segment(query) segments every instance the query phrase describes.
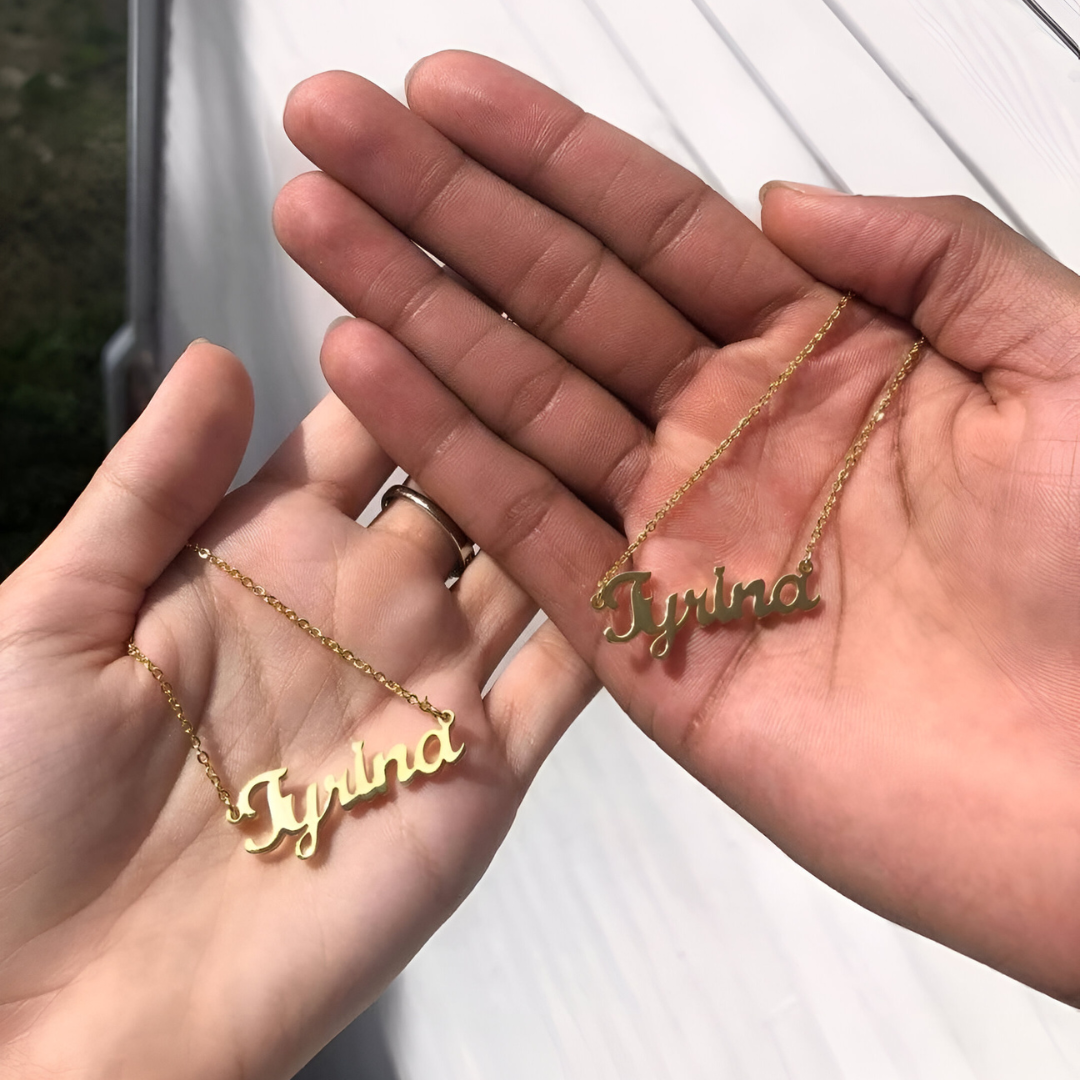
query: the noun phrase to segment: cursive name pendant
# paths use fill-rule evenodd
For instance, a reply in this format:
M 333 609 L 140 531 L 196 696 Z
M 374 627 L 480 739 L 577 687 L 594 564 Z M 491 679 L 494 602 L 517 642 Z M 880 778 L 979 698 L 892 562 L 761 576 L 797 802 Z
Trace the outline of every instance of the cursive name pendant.
M 841 491 L 904 380 L 915 365 L 924 339 L 920 338 L 913 343 L 849 449 L 816 522 L 796 572 L 782 575 L 769 590 L 763 578 L 733 584 L 729 597 L 725 595 L 723 566 L 715 567 L 713 589 L 676 591 L 666 597 L 657 616 L 652 597 L 645 592 L 651 571 L 619 571 L 681 499 L 734 442 L 815 349 L 851 299 L 850 293 L 844 295 L 820 328 L 703 463 L 665 501 L 598 584 L 590 602 L 597 611 L 620 609 L 616 592 L 626 585 L 629 590 L 630 627 L 621 632 L 610 626 L 603 631 L 606 641 L 623 644 L 642 634 L 651 639 L 649 653 L 658 660 L 668 655 L 678 630 L 692 619 L 702 627 L 739 620 L 748 612 L 757 619 L 815 609 L 821 596 L 812 595 L 808 580 L 814 569 L 812 555 Z
M 312 782 L 306 787 L 302 815 L 298 818 L 293 795 L 284 793 L 281 786 L 288 768 L 278 768 L 259 774 L 244 785 L 237 798 L 238 816 L 228 818 L 233 823 L 258 816 L 250 801 L 253 792 L 265 785 L 271 831 L 260 841 L 250 838 L 245 841 L 245 850 L 255 853 L 270 852 L 288 835 L 299 835 L 295 847 L 296 854 L 302 859 L 310 858 L 317 849 L 319 827 L 336 797 L 342 809 L 347 811 L 360 802 L 385 794 L 388 789 L 387 765 L 394 764 L 398 782 L 405 785 L 417 774 L 433 775 L 445 764 L 455 762 L 464 751 L 464 745 L 453 748 L 449 731 L 455 719 L 452 711 L 445 709 L 436 726 L 421 735 L 410 758 L 405 744 L 397 744 L 388 751 L 374 754 L 369 775 L 365 762 L 363 741 L 353 742 L 354 766 L 351 776 L 347 768 L 337 777 L 330 775 L 324 781 L 325 794 L 320 807 L 318 783 Z
M 605 639 L 613 643 L 628 642 L 641 633 L 652 638 L 649 651 L 654 658 L 661 659 L 667 654 L 678 630 L 693 614 L 698 625 L 705 627 L 717 622 L 722 624 L 742 618 L 746 601 L 751 601 L 751 614 L 760 619 L 772 614 L 788 614 L 798 610 L 810 611 L 818 605 L 821 597 L 808 595 L 809 571 L 784 575 L 768 590 L 764 579 L 756 579 L 747 584 L 738 582 L 733 585 L 729 600 L 724 599 L 724 567 L 717 567 L 711 597 L 707 589 L 698 594 L 690 588 L 682 595 L 683 609 L 679 612 L 680 593 L 670 593 L 662 606 L 663 614 L 658 622 L 654 616 L 651 598 L 644 593 L 643 587 L 652 576 L 648 571 L 630 571 L 617 574 L 599 591 L 604 606 L 616 611 L 619 607 L 613 593 L 622 585 L 630 585 L 630 628 L 620 634 L 612 626 L 604 630 Z M 790 589 L 785 600 L 784 589 Z
M 308 784 L 299 817 L 294 796 L 281 788 L 288 771 L 285 766 L 260 773 L 244 784 L 235 802 L 218 775 L 164 673 L 130 640 L 126 650 L 153 675 L 225 809 L 229 824 L 259 817 L 250 798 L 264 786 L 271 831 L 260 840 L 246 839 L 245 849 L 254 853 L 270 852 L 287 836 L 299 836 L 294 847 L 298 858 L 309 859 L 318 849 L 318 829 L 336 800 L 344 811 L 388 792 L 388 767 L 393 765 L 398 784 L 407 784 L 417 775 L 432 775 L 464 754 L 465 744 L 453 745 L 450 732 L 456 716 L 452 710 L 436 708 L 355 655 L 208 549 L 189 543 L 188 547 L 356 669 L 420 711 L 432 716 L 437 724 L 421 735 L 410 753 L 404 742 L 373 755 L 368 769 L 362 740 L 351 743 L 354 759 L 352 772 L 347 768 L 338 776 L 326 776 L 321 802 L 318 783 Z

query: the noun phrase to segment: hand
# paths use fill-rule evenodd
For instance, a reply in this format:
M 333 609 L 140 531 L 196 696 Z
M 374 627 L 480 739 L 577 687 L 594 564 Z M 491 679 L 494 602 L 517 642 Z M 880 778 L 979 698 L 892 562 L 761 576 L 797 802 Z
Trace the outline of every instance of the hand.
M 286 107 L 289 136 L 323 172 L 297 178 L 279 197 L 276 228 L 290 254 L 359 317 L 328 335 L 322 364 L 337 393 L 387 448 L 535 598 L 633 718 L 659 745 L 802 864 L 860 903 L 1063 998 L 1080 999 L 1080 482 L 1077 459 L 1080 281 L 976 206 L 959 199 L 849 198 L 780 186 L 765 191 L 762 233 L 689 173 L 525 76 L 476 55 L 443 53 L 412 71 L 408 110 L 361 78 L 334 72 L 301 84 Z M 646 637 L 611 645 L 602 635 L 614 616 L 589 606 L 597 581 L 660 505 L 724 437 L 827 317 L 842 289 L 860 296 L 764 413 L 670 515 L 634 559 L 651 574 L 655 611 L 668 593 L 709 587 L 716 565 L 741 582 L 792 572 L 852 439 L 918 333 L 931 343 L 866 450 L 815 553 L 816 611 L 680 631 L 667 659 L 650 659 Z M 414 241 L 473 285 L 476 297 L 429 259 Z
M 120 443 L 55 534 L 0 587 L 3 650 L 0 654 L 0 794 L 4 817 L 0 838 L 0 1074 L 21 1076 L 288 1077 L 373 998 L 463 898 L 491 859 L 541 758 L 594 689 L 594 677 L 550 626 L 539 629 L 482 699 L 480 690 L 535 608 L 486 555 L 476 559 L 451 591 L 442 583 L 454 559 L 447 537 L 423 511 L 399 501 L 366 530 L 353 520 L 393 469 L 390 461 L 335 397 L 325 398 L 252 482 L 223 499 L 249 437 L 251 387 L 239 363 L 223 349 L 197 343 L 180 359 L 142 417 Z M 364 739 L 367 758 L 400 742 L 411 748 L 434 720 L 386 692 L 183 545 L 192 535 L 387 675 L 456 715 L 451 744 L 468 749 L 463 758 L 399 791 L 391 768 L 388 794 L 345 813 L 336 805 L 324 819 L 311 861 L 294 858 L 294 836 L 269 856 L 248 854 L 243 841 L 267 836 L 265 790 L 255 794 L 256 821 L 233 828 L 154 679 L 125 649 L 129 638 L 164 671 L 233 798 L 248 778 L 285 765 L 300 817 L 308 783 L 353 766 L 352 739 Z

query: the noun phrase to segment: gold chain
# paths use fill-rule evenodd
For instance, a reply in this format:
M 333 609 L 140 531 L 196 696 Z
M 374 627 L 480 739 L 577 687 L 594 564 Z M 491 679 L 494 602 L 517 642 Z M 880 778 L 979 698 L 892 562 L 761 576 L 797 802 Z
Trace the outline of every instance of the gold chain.
M 146 668 L 158 683 L 171 709 L 176 716 L 184 733 L 188 738 L 199 762 L 215 789 L 220 800 L 226 807 L 229 820 L 234 823 L 240 821 L 240 813 L 211 763 L 207 752 L 203 749 L 201 741 L 185 714 L 180 702 L 163 672 L 130 640 L 127 647 L 127 652 Z
M 603 594 L 606 587 L 618 572 L 686 493 L 729 448 L 809 356 L 831 328 L 853 296 L 850 292 L 843 295 L 823 324 L 789 364 L 768 386 L 765 391 L 725 438 L 693 473 L 664 502 L 634 540 L 600 580 L 590 602 L 595 609 L 602 610 L 605 606 Z
M 810 536 L 803 557 L 798 566 L 800 573 L 808 574 L 813 571 L 812 553 L 822 535 L 825 525 L 837 502 L 841 491 L 866 447 L 875 428 L 884 418 L 886 412 L 900 386 L 914 366 L 925 339 L 921 337 L 913 343 L 883 394 L 870 418 L 865 424 L 845 456 L 844 461 Z
M 346 662 L 415 708 L 438 719 L 450 722 L 454 719 L 453 711 L 439 709 L 384 674 L 327 635 L 240 571 L 208 549 L 189 542 L 186 546 L 196 552 L 200 557 L 237 582 Z M 175 693 L 161 669 L 139 650 L 132 639 L 127 646 L 128 653 L 144 666 L 159 684 L 168 703 L 189 740 L 198 760 L 227 810 L 229 820 L 235 823 L 240 820 L 240 813 L 211 763 L 210 759 Z
M 357 656 L 309 622 L 238 570 L 206 548 L 189 542 L 188 547 L 195 551 L 200 557 L 230 577 L 338 656 L 389 691 L 421 711 L 440 719 L 449 719 L 452 715 L 450 710 L 441 710 L 430 703 L 426 697 L 422 699 Z
M 704 461 L 665 501 L 598 583 L 590 604 L 598 611 L 605 607 L 604 591 L 618 572 L 681 499 L 702 477 L 709 468 L 723 455 L 808 357 L 831 328 L 852 297 L 850 292 L 843 295 L 824 323 L 782 372 L 770 382 L 765 391 L 725 438 Z M 799 566 L 800 573 L 809 574 L 813 571 L 812 555 L 845 484 L 863 453 L 873 431 L 881 421 L 896 392 L 915 364 L 924 339 L 920 337 L 911 347 L 878 403 L 871 417 L 863 427 L 846 455 L 842 466 L 815 525 Z

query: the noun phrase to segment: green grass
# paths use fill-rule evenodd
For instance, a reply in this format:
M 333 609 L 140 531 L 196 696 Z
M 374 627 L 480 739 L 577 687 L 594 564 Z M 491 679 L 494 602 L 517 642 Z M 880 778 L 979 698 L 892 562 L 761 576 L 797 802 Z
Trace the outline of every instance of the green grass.
M 124 276 L 126 37 L 124 0 L 4 0 L 0 7 L 0 577 L 8 575 L 54 527 L 88 480 L 104 451 L 100 350 L 123 320 Z

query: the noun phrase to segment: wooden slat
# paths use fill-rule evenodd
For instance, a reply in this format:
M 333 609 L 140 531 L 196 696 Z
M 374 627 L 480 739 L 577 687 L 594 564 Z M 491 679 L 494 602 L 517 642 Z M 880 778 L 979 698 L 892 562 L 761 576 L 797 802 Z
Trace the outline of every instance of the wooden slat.
M 735 0 L 697 0 L 711 14 L 717 30 L 728 34 L 767 84 L 772 94 L 826 161 L 844 189 L 864 193 L 910 195 L 945 193 L 963 194 L 983 202 L 1001 216 L 1002 207 L 949 147 L 900 86 L 896 85 L 827 6 L 802 0 L 772 0 L 770 19 L 762 19 L 757 9 Z
M 986 178 L 1011 216 L 1058 259 L 1080 270 L 1080 73 L 1076 58 L 1055 39 L 1021 0 L 985 0 L 976 6 L 964 0 L 894 0 L 886 5 L 876 0 L 825 0 L 873 52 L 980 175 Z

